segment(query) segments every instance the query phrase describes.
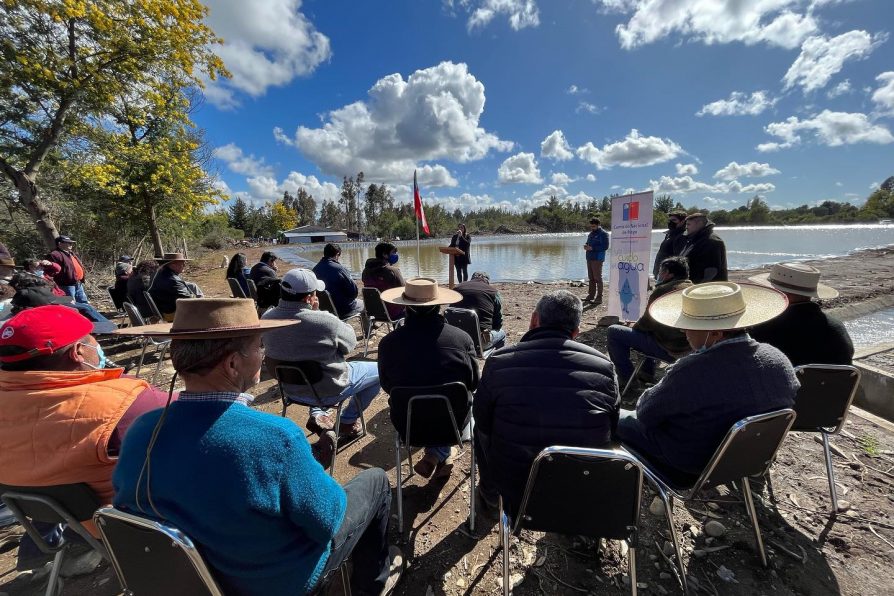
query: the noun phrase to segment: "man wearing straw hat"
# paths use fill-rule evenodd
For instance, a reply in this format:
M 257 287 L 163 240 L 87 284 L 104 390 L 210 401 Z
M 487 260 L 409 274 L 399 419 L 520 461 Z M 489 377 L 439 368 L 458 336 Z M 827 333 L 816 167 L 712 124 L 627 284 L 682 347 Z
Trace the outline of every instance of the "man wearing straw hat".
M 758 285 L 723 282 L 711 282 L 690 287 L 658 298 L 649 308 L 649 313 L 658 323 L 684 330 L 693 353 L 678 360 L 659 382 L 641 395 L 634 411 L 622 410 L 617 431 L 618 438 L 644 456 L 672 478 L 680 479 L 700 473 L 724 436 L 735 422 L 745 417 L 792 406 L 799 385 L 790 362 L 777 348 L 754 341 L 745 329 L 778 317 L 788 305 L 785 295 L 773 289 Z
M 784 293 L 790 304 L 782 315 L 751 330 L 754 340 L 775 346 L 785 354 L 794 366 L 809 364 L 826 364 L 851 365 L 854 352 L 853 343 L 844 325 L 839 321 L 827 315 L 813 299 L 825 300 L 837 297 L 839 293 L 833 288 L 819 282 L 821 272 L 814 267 L 801 263 L 783 263 L 774 265 L 769 273 L 751 277 L 750 281 L 772 287 Z
M 195 298 L 197 294 L 180 276 L 189 260 L 181 253 L 166 253 L 162 256 L 154 258 L 160 265 L 153 278 L 148 291 L 165 320 L 169 322 L 173 321 L 177 300 L 181 298 Z
M 376 594 L 389 592 L 402 571 L 402 554 L 386 542 L 392 489 L 383 469 L 366 469 L 342 487 L 315 461 L 303 431 L 291 420 L 250 408 L 253 397 L 246 391 L 258 383 L 264 355 L 261 334 L 299 323 L 292 320 L 259 320 L 254 304 L 248 299 L 185 299 L 178 302 L 173 323 L 129 328 L 124 334 L 171 338 L 171 362 L 186 386 L 175 403 L 140 417 L 130 429 L 114 475 L 115 505 L 131 512 L 171 522 L 197 543 L 225 593 L 258 595 L 306 593 L 315 589 L 351 555 L 353 562 L 352 587 L 357 593 Z

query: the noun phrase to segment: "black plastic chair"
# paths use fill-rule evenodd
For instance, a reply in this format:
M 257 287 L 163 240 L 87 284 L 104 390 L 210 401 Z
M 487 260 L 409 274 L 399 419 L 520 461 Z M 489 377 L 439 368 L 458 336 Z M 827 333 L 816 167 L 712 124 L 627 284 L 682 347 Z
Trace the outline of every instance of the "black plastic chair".
M 6 485 L 0 485 L 0 498 L 12 512 L 39 549 L 45 554 L 54 554 L 54 559 L 46 591 L 46 596 L 55 596 L 64 558 L 72 543 L 61 537 L 57 545 L 53 546 L 46 542 L 41 534 L 34 526 L 32 522 L 41 522 L 53 524 L 63 523 L 85 540 L 87 544 L 108 561 L 109 555 L 104 546 L 88 532 L 81 522 L 91 520 L 99 504 L 97 496 L 86 483 L 38 487 L 26 487 Z
M 643 467 L 635 457 L 622 449 L 599 449 L 559 446 L 550 446 L 541 451 L 533 461 L 521 503 L 513 521 L 507 513 L 500 499 L 501 521 L 501 538 L 503 554 L 503 594 L 510 595 L 509 550 L 511 535 L 517 535 L 523 529 L 626 541 L 629 547 L 628 560 L 629 577 L 632 594 L 637 594 L 636 556 L 643 477 Z
M 259 302 L 257 286 L 253 279 L 246 279 L 249 290 L 249 297 L 253 299 L 257 305 L 258 301 Z
M 319 303 L 319 310 L 329 312 L 339 318 L 340 320 L 345 321 L 361 316 L 361 311 L 354 312 L 345 317 L 341 317 L 328 290 L 320 290 L 316 292 Z
M 464 430 L 468 429 L 471 457 L 470 482 L 471 486 L 469 524 L 470 530 L 474 531 L 474 505 L 476 464 L 471 425 L 472 394 L 461 381 L 441 385 L 418 387 L 393 387 L 389 397 L 389 414 L 395 429 L 395 440 L 398 516 L 398 533 L 403 534 L 402 472 L 402 448 L 406 447 L 410 470 L 408 478 L 413 476 L 412 447 L 433 447 L 453 445 L 462 447 Z
M 151 312 L 153 317 L 157 318 L 158 322 L 165 322 L 165 319 L 154 300 L 148 290 L 143 292 L 145 300 Z
M 190 539 L 178 529 L 167 524 L 121 511 L 112 507 L 105 507 L 96 511 L 93 518 L 108 549 L 113 567 L 126 595 L 148 595 L 163 594 L 167 596 L 191 595 L 224 596 L 208 567 Z
M 228 277 L 227 279 L 231 292 L 232 298 L 248 298 L 244 290 L 238 280 L 235 278 Z
M 765 475 L 775 459 L 776 454 L 795 419 L 795 412 L 790 408 L 748 417 L 736 422 L 728 432 L 695 482 L 683 485 L 673 482 L 653 466 L 643 454 L 635 454 L 643 464 L 645 474 L 656 489 L 663 503 L 679 566 L 679 577 L 683 590 L 687 592 L 686 580 L 679 540 L 674 525 L 671 497 L 675 497 L 685 502 L 693 499 L 703 489 L 733 482 L 740 482 L 744 504 L 753 526 L 756 545 L 763 567 L 768 565 L 748 477 Z
M 155 385 L 156 379 L 171 342 L 171 339 L 163 340 L 158 340 L 154 338 L 144 336 L 139 338 L 142 349 L 135 374 L 138 378 L 143 364 L 147 349 L 150 345 L 154 347 L 157 358 L 157 363 L 149 384 Z M 125 302 L 123 306 L 132 327 L 136 327 L 145 325 L 145 321 L 135 306 L 129 302 Z
M 486 359 L 495 349 L 492 347 L 486 350 L 482 343 L 479 319 L 476 311 L 471 309 L 454 307 L 447 307 L 444 312 L 445 318 L 449 324 L 458 328 L 466 332 L 472 338 L 477 357 L 481 359 Z
M 116 311 L 116 316 L 127 319 L 127 315 L 123 308 L 123 304 L 125 300 L 121 295 L 116 292 L 114 286 L 107 286 L 106 289 L 110 299 L 111 300 Z M 125 322 L 123 326 L 127 325 Z
M 293 404 L 326 409 L 336 406 L 335 434 L 336 440 L 334 448 L 335 450 L 329 470 L 330 475 L 334 477 L 338 450 L 338 432 L 340 428 L 342 411 L 345 403 L 349 400 L 353 400 L 360 414 L 362 431 L 357 440 L 366 435 L 366 425 L 363 410 L 356 394 L 349 396 L 334 404 L 330 400 L 324 403 L 314 386 L 323 379 L 323 372 L 320 363 L 315 361 L 295 361 L 293 362 L 275 362 L 274 367 L 274 375 L 277 381 L 283 407 L 281 413 L 282 417 L 286 417 L 288 406 Z M 287 394 L 283 384 L 299 385 L 308 387 L 312 394 L 312 397 L 304 397 Z
M 361 324 L 363 333 L 365 337 L 365 342 L 364 357 L 368 355 L 370 339 L 377 327 L 377 323 L 387 326 L 389 331 L 395 329 L 395 323 L 390 317 L 386 304 L 382 299 L 379 290 L 375 288 L 364 287 L 362 290 L 364 305 L 364 310 L 361 314 Z
M 845 423 L 850 406 L 854 398 L 861 379 L 861 373 L 856 367 L 845 365 L 811 365 L 798 366 L 795 370 L 801 385 L 797 395 L 794 407 L 797 417 L 791 430 L 801 432 L 819 432 L 822 437 L 833 515 L 838 513 L 838 502 L 836 485 L 829 441 L 829 435 L 839 433 Z

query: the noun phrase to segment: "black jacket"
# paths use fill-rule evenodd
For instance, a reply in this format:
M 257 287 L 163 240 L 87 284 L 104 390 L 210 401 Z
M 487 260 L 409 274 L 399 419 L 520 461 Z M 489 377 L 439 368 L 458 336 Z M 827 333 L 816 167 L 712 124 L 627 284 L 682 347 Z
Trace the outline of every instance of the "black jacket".
M 728 277 L 726 253 L 725 245 L 722 239 L 713 233 L 714 223 L 709 223 L 692 237 L 688 237 L 680 255 L 687 258 L 690 270 L 690 280 L 696 284 L 711 281 L 727 281 Z
M 816 302 L 793 303 L 779 316 L 767 322 L 752 328 L 749 333 L 754 340 L 772 345 L 785 354 L 794 366 L 809 364 L 828 364 L 851 365 L 855 347 L 843 323 L 825 314 Z
M 148 291 L 151 281 L 151 276 L 148 274 L 140 275 L 133 273 L 127 281 L 126 292 L 126 299 L 138 309 L 143 318 L 152 316 L 153 314 L 143 294 L 144 291 Z
M 465 255 L 455 255 L 455 264 L 460 265 L 467 265 L 471 264 L 470 253 L 471 236 L 469 235 L 463 236 L 458 233 L 453 235 L 449 246 L 457 248 L 463 251 Z
M 378 289 L 381 292 L 392 288 L 405 286 L 405 282 L 399 269 L 389 264 L 387 260 L 376 258 L 370 258 L 366 261 L 362 276 L 362 281 L 364 286 Z M 393 320 L 404 316 L 404 308 L 393 304 L 387 304 L 387 309 L 390 316 Z
M 272 278 L 276 279 L 277 277 L 276 271 L 266 263 L 259 262 L 252 267 L 249 274 L 250 279 L 258 286 L 261 284 L 262 280 L 268 278 Z
M 494 287 L 482 279 L 472 279 L 455 286 L 454 290 L 463 296 L 462 301 L 451 306 L 475 310 L 478 315 L 479 325 L 482 330 L 500 330 L 502 326 L 502 311 L 500 295 Z
M 157 271 L 148 290 L 160 312 L 164 315 L 168 315 L 176 312 L 176 300 L 179 298 L 193 298 L 192 294 L 183 280 L 167 266 L 161 266 Z
M 512 511 L 518 508 L 533 458 L 545 447 L 555 445 L 598 447 L 608 444 L 618 421 L 620 400 L 614 368 L 609 358 L 593 348 L 572 340 L 568 331 L 542 326 L 527 332 L 518 344 L 498 350 L 488 360 L 473 404 L 476 438 L 485 456 L 488 473 Z
M 340 318 L 346 317 L 354 311 L 359 290 L 346 267 L 331 257 L 323 257 L 313 268 L 313 272 L 319 280 L 324 282 L 326 289 L 330 294 L 334 305 Z
M 667 231 L 663 240 L 660 245 L 656 255 L 653 267 L 653 275 L 657 280 L 660 263 L 666 258 L 679 255 L 685 245 L 686 238 L 684 235 L 685 229 L 684 225 Z

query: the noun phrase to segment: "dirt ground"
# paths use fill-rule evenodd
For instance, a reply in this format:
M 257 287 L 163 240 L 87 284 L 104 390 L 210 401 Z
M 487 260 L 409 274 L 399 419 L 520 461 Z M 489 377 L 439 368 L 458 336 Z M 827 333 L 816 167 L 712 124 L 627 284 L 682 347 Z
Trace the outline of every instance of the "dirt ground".
M 676 531 L 681 533 L 691 593 L 746 595 L 894 594 L 891 571 L 894 567 L 894 425 L 852 414 L 841 434 L 833 438 L 839 497 L 850 504 L 850 510 L 832 519 L 821 445 L 810 434 L 790 434 L 770 472 L 770 484 L 752 483 L 770 564 L 764 570 L 754 550 L 753 535 L 737 490 L 720 489 L 707 492 L 702 501 L 675 507 Z M 468 529 L 470 459 L 467 448 L 447 481 L 426 483 L 415 476 L 404 482 L 405 533 L 401 538 L 396 534 L 396 512 L 391 532 L 394 542 L 401 540 L 410 565 L 395 595 L 499 594 L 503 585 L 498 527 L 479 516 L 474 535 Z M 594 544 L 571 536 L 525 532 L 511 542 L 511 575 L 515 594 L 627 594 L 627 548 L 611 541 L 598 554 Z M 843 292 L 830 306 L 862 301 L 894 291 L 894 250 L 881 250 L 813 263 L 822 269 L 824 279 Z M 339 451 L 336 478 L 343 483 L 367 467 L 382 467 L 396 483 L 393 435 L 384 392 L 366 410 L 368 434 Z M 636 550 L 639 589 L 642 594 L 669 594 L 680 590 L 664 552 L 670 537 L 664 518 L 651 513 L 652 491 L 643 496 L 640 539 Z M 566 282 L 551 284 L 497 284 L 503 296 L 505 326 L 512 344 L 527 330 L 529 317 L 538 298 L 549 289 L 565 287 L 583 295 L 585 290 Z M 18 595 L 42 593 L 44 578 L 14 572 L 15 547 L 0 555 L 0 594 Z M 220 253 L 207 254 L 191 264 L 184 277 L 197 282 L 208 295 L 228 295 L 223 271 L 218 268 Z M 66 580 L 65 594 L 106 596 L 121 593 L 113 573 L 105 564 L 91 575 Z M 605 328 L 597 325 L 606 308 L 586 306 L 580 341 L 605 351 Z M 266 378 L 254 391 L 256 408 L 279 415 L 281 406 L 274 382 Z M 130 344 L 121 343 L 106 348 L 110 357 L 123 365 L 136 355 Z M 290 406 L 288 416 L 303 428 L 308 414 L 302 407 Z M 720 537 L 708 537 L 703 526 L 713 519 L 725 527 Z M 167 360 L 157 384 L 164 385 L 173 373 Z M 375 360 L 379 333 L 372 343 L 369 359 Z M 755 272 L 734 272 L 733 280 L 741 280 Z M 362 359 L 362 340 L 350 359 Z M 263 249 L 248 249 L 250 263 Z M 142 376 L 148 376 L 156 363 L 151 359 Z M 636 397 L 631 395 L 623 405 L 633 409 Z

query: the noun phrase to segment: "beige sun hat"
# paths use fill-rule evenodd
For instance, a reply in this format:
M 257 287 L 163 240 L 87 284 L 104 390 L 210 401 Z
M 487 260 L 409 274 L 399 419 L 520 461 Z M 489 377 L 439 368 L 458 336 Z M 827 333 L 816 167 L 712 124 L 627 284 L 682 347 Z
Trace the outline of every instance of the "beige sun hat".
M 178 261 L 190 261 L 191 259 L 185 257 L 184 253 L 178 252 L 172 253 L 165 253 L 160 257 L 155 257 L 154 260 L 162 264 Z
M 784 294 L 772 288 L 756 284 L 724 282 L 711 282 L 688 287 L 682 290 L 669 293 L 655 300 L 649 308 L 649 314 L 659 323 L 667 326 L 685 330 L 730 330 L 747 328 L 770 320 L 781 314 L 787 308 L 788 300 Z
M 119 329 L 115 334 L 180 339 L 216 339 L 252 335 L 299 323 L 297 320 L 259 320 L 254 301 L 241 298 L 195 298 L 178 300 L 173 323 L 164 323 Z
M 431 278 L 419 277 L 408 280 L 405 286 L 388 289 L 382 292 L 382 299 L 386 302 L 397 305 L 406 306 L 427 306 L 451 304 L 462 301 L 462 295 L 455 291 L 437 286 L 437 281 Z
M 817 268 L 801 263 L 781 263 L 773 266 L 770 272 L 751 277 L 748 280 L 766 286 L 771 286 L 783 292 L 803 296 L 813 297 L 821 299 L 831 299 L 838 296 L 839 292 L 833 288 L 819 282 L 821 274 Z

